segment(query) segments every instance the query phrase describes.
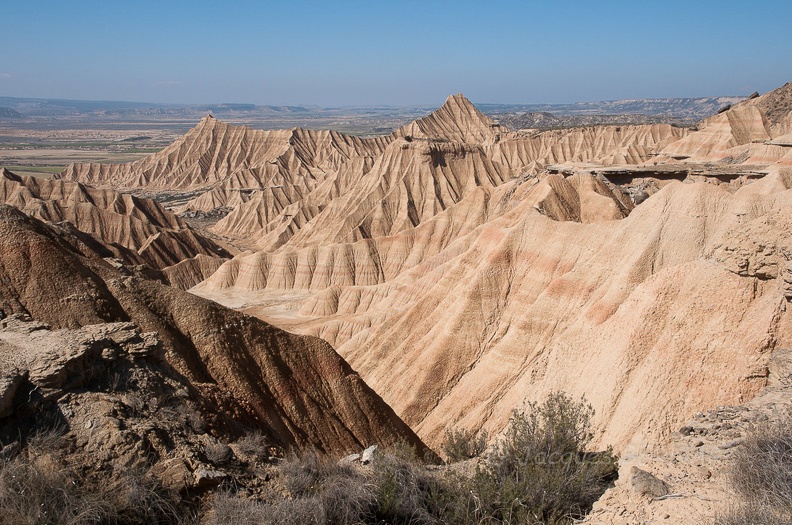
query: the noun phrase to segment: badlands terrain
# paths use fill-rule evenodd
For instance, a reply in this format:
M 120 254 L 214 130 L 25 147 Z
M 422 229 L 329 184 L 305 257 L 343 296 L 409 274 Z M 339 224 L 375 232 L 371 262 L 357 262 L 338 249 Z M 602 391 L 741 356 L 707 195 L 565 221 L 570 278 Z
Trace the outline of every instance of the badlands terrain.
M 710 517 L 728 497 L 724 473 L 730 451 L 754 424 L 779 416 L 786 349 L 792 345 L 792 237 L 792 83 L 771 92 L 737 100 L 689 128 L 657 123 L 514 130 L 487 117 L 462 95 L 451 95 L 440 108 L 389 133 L 369 137 L 299 128 L 263 130 L 229 124 L 210 115 L 165 148 L 125 163 L 72 163 L 49 180 L 4 170 L 0 174 L 0 307 L 3 313 L 0 405 L 3 445 L 13 442 L 9 429 L 34 429 L 36 410 L 65 420 L 96 454 L 135 463 L 137 442 L 153 453 L 165 479 L 204 488 L 217 473 L 198 451 L 210 439 L 237 440 L 256 428 L 274 448 L 312 447 L 339 457 L 374 444 L 408 443 L 430 460 L 450 427 L 500 435 L 513 411 L 561 390 L 592 403 L 596 449 L 612 446 L 622 459 L 620 478 L 588 519 L 608 523 L 660 519 L 689 524 L 692 511 Z M 651 471 L 679 494 L 653 503 L 630 491 L 630 467 Z M 173 399 L 177 417 L 146 425 L 119 424 L 117 414 L 131 411 L 153 417 L 163 398 Z M 196 412 L 210 433 L 197 438 L 185 429 Z M 155 403 L 129 401 L 145 385 Z M 106 407 L 96 412 L 80 409 L 97 399 Z M 108 390 L 113 374 L 132 380 Z M 723 434 L 723 420 L 740 420 Z M 172 450 L 182 451 L 174 468 Z

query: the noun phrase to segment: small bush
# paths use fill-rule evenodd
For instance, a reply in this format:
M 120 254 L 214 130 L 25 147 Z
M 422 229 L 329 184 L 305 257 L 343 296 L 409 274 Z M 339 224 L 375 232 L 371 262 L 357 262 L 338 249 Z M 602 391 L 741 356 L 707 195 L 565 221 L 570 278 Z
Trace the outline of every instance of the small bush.
M 66 444 L 61 436 L 55 433 L 37 435 L 30 439 L 28 447 L 13 459 L 8 461 L 0 461 L 0 525 L 39 524 L 43 525 L 112 524 L 176 524 L 184 522 L 170 500 L 167 492 L 139 472 L 129 471 L 122 474 L 108 473 L 97 479 L 90 479 L 81 475 L 77 469 L 66 463 L 60 455 Z
M 259 431 L 255 431 L 247 434 L 235 442 L 238 451 L 242 454 L 259 458 L 267 458 L 271 444 L 269 440 Z
M 267 516 L 266 520 L 262 521 L 260 525 L 315 525 L 351 523 L 359 523 L 357 522 L 341 522 L 335 521 L 326 515 L 327 508 L 319 498 L 312 497 L 310 498 L 300 498 L 292 500 L 286 500 L 273 504 L 267 506 Z
M 387 523 L 412 523 L 419 524 L 432 522 L 432 516 L 428 504 L 428 496 L 432 489 L 432 480 L 427 474 L 425 468 L 418 464 L 413 450 L 409 446 L 401 445 L 389 453 L 376 455 L 373 464 L 373 481 L 377 504 L 376 515 L 378 522 Z
M 204 446 L 204 454 L 209 462 L 215 465 L 221 465 L 226 463 L 231 459 L 233 454 L 231 448 L 227 445 L 219 441 L 217 442 L 210 443 Z
M 377 455 L 369 468 L 361 469 L 352 465 L 338 464 L 313 454 L 287 458 L 279 467 L 283 483 L 293 497 L 288 505 L 293 505 L 310 500 L 318 503 L 327 523 L 340 524 L 402 524 L 457 523 L 447 517 L 454 516 L 458 487 L 448 484 L 446 479 L 431 473 L 417 458 L 413 449 L 405 445 L 398 445 L 392 449 Z
M 469 430 L 447 429 L 445 433 L 445 438 L 441 446 L 442 451 L 446 456 L 449 462 L 457 462 L 477 457 L 485 452 L 487 443 L 489 437 L 487 432 L 483 430 L 478 432 L 474 432 Z
M 789 525 L 790 521 L 780 517 L 770 509 L 764 506 L 757 506 L 750 504 L 745 504 L 725 511 L 721 511 L 715 518 L 714 525 Z
M 618 466 L 616 457 L 611 450 L 597 454 L 586 452 L 593 437 L 590 425 L 594 410 L 582 400 L 578 403 L 564 393 L 554 393 L 540 406 L 532 403 L 526 412 L 514 411 L 504 437 L 490 454 L 487 466 L 479 470 L 474 477 L 472 491 L 476 497 L 476 513 L 483 519 L 495 520 L 505 523 L 565 523 L 574 518 L 583 517 L 616 477 Z
M 207 431 L 207 424 L 199 410 L 189 406 L 185 406 L 183 410 L 187 425 L 194 431 L 201 434 Z
M 75 477 L 64 471 L 48 457 L 41 457 L 29 460 L 18 457 L 11 461 L 0 464 L 0 525 L 35 524 L 48 524 L 57 525 L 77 522 L 98 523 L 108 510 L 105 504 L 99 498 L 79 492 Z
M 301 497 L 270 502 L 261 502 L 225 492 L 215 493 L 212 502 L 212 508 L 202 522 L 205 525 L 288 525 L 359 524 L 367 522 L 356 517 L 348 516 L 338 513 L 344 507 L 334 507 L 319 496 L 313 496 Z
M 282 482 L 291 494 L 296 497 L 308 495 L 316 491 L 318 488 L 319 483 L 330 477 L 327 472 L 330 468 L 326 461 L 322 461 L 316 453 L 311 452 L 301 455 L 292 455 L 286 458 L 280 463 L 279 468 Z
M 322 512 L 328 523 L 349 524 L 365 523 L 374 514 L 375 502 L 374 488 L 364 473 L 360 472 L 353 465 L 340 465 L 326 458 L 320 458 L 316 453 L 309 453 L 302 456 L 292 456 L 282 462 L 279 469 L 283 483 L 296 500 L 310 500 L 319 502 Z
M 324 506 L 317 498 L 300 498 L 269 503 L 258 502 L 247 498 L 225 492 L 219 492 L 214 495 L 211 510 L 202 522 L 205 525 L 323 525 L 327 523 L 338 523 L 327 519 Z
M 269 508 L 266 504 L 258 502 L 238 496 L 227 491 L 220 491 L 215 493 L 212 499 L 212 509 L 208 514 L 208 518 L 202 521 L 207 525 L 258 525 L 267 523 L 267 519 L 270 513 Z
M 735 463 L 731 473 L 732 483 L 737 492 L 749 501 L 766 504 L 792 516 L 792 429 L 790 425 L 778 425 L 768 429 L 760 431 L 747 439 L 736 452 Z
M 172 524 L 177 525 L 186 524 L 191 517 L 185 508 L 179 509 L 174 503 L 173 494 L 143 472 L 138 470 L 132 470 L 121 473 L 113 473 L 111 480 L 98 480 L 84 487 L 96 492 L 111 507 L 104 523 L 129 524 Z

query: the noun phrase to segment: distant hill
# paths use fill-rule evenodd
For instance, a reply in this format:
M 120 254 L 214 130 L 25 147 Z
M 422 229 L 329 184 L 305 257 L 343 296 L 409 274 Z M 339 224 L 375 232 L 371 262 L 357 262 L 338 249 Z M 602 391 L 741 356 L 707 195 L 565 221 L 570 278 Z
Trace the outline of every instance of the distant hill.
M 694 118 L 703 118 L 714 113 L 719 109 L 729 104 L 734 104 L 748 98 L 744 96 L 719 96 L 717 97 L 681 98 L 647 99 L 634 99 L 563 104 L 479 104 L 478 107 L 487 114 L 518 112 L 547 112 L 559 115 L 625 114 L 662 115 L 669 115 L 686 116 Z
M 299 106 L 258 106 L 254 104 L 234 104 L 228 103 L 199 105 L 150 103 L 121 101 L 102 101 L 0 97 L 0 117 L 4 109 L 14 112 L 14 118 L 27 117 L 86 115 L 97 117 L 107 116 L 164 115 L 189 116 L 195 114 L 205 115 L 208 111 L 222 115 L 247 113 L 253 115 L 279 113 L 303 113 L 311 111 L 311 108 Z
M 740 102 L 748 97 L 727 97 L 679 98 L 622 100 L 565 104 L 501 105 L 480 105 L 482 110 L 503 125 L 513 129 L 552 129 L 609 124 L 615 125 L 669 123 L 685 126 L 690 126 L 728 106 Z
M 0 107 L 0 118 L 23 118 L 23 115 L 16 111 L 11 108 L 5 107 Z
M 394 122 L 396 127 L 430 113 L 430 106 L 416 106 L 323 107 L 313 106 L 275 106 L 238 103 L 196 104 L 165 104 L 117 101 L 97 101 L 0 97 L 0 117 L 13 118 L 69 117 L 76 116 L 100 119 L 149 118 L 200 118 L 210 113 L 219 118 L 238 119 L 249 121 L 280 119 L 287 121 L 285 127 L 299 126 L 316 128 L 324 125 L 316 119 L 334 119 L 354 116 L 371 120 L 381 119 L 383 124 Z M 526 128 L 550 129 L 601 124 L 640 124 L 665 122 L 688 126 L 715 113 L 726 105 L 737 103 L 747 97 L 723 97 L 640 99 L 562 104 L 481 104 L 477 106 L 482 113 L 513 129 Z

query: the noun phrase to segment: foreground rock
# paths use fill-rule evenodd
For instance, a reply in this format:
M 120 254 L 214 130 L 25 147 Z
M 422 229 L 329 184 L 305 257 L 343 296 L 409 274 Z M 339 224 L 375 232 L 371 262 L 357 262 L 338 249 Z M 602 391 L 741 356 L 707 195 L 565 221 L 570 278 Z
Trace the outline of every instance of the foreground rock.
M 167 363 L 217 408 L 205 412 L 206 418 L 227 416 L 250 429 L 259 429 L 272 443 L 282 446 L 312 446 L 324 451 L 341 453 L 360 448 L 365 442 L 392 443 L 403 440 L 424 451 L 424 444 L 329 346 L 317 338 L 291 335 L 259 320 L 148 279 L 108 263 L 62 229 L 46 225 L 9 206 L 0 206 L 0 307 L 4 315 L 23 314 L 56 328 L 78 328 L 105 323 L 132 322 L 143 332 L 157 332 Z M 44 377 L 54 387 L 69 387 L 73 371 L 81 371 L 87 355 L 78 344 L 75 356 L 68 352 L 36 358 L 34 367 L 26 361 L 26 378 Z M 146 336 L 141 339 L 141 353 L 151 347 Z M 13 378 L 6 381 L 11 389 L 19 387 Z M 37 331 L 28 329 L 27 337 L 37 338 Z M 12 361 L 2 369 L 20 369 Z M 134 356 L 137 350 L 129 346 L 128 353 Z
M 770 363 L 768 386 L 759 396 L 741 405 L 723 406 L 696 414 L 694 418 L 682 424 L 667 446 L 650 454 L 639 454 L 623 457 L 620 462 L 620 475 L 615 487 L 606 492 L 583 523 L 592 524 L 626 524 L 656 522 L 678 524 L 714 522 L 715 515 L 736 508 L 739 499 L 730 487 L 729 474 L 734 455 L 742 445 L 742 441 L 753 432 L 788 417 L 792 408 L 792 385 L 789 380 L 792 369 L 792 352 L 787 348 L 777 350 Z M 639 478 L 653 480 L 648 483 L 638 483 L 647 490 L 636 490 L 633 473 L 637 470 L 644 472 Z

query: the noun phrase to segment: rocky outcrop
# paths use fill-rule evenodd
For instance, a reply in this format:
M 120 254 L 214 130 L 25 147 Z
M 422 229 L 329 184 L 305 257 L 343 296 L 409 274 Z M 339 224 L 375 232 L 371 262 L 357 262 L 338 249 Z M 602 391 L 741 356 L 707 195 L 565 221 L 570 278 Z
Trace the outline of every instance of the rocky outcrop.
M 495 140 L 499 132 L 503 131 L 499 125 L 484 115 L 462 94 L 458 94 L 449 97 L 441 107 L 429 115 L 401 128 L 395 132 L 395 136 L 413 140 L 446 141 L 465 143 L 482 144 Z
M 657 498 L 665 496 L 670 493 L 667 483 L 648 472 L 637 467 L 633 466 L 630 472 L 630 483 L 635 491 L 640 495 L 652 498 Z
M 170 285 L 180 289 L 185 290 L 192 288 L 212 275 L 228 259 L 223 259 L 215 257 L 210 257 L 198 254 L 196 257 L 182 261 L 174 265 L 167 267 L 163 272 L 167 281 Z
M 759 97 L 752 98 L 736 104 L 727 111 L 720 113 L 702 121 L 698 126 L 698 130 L 681 140 L 671 144 L 662 151 L 662 155 L 677 159 L 698 162 L 711 162 L 761 164 L 774 163 L 788 165 L 792 164 L 792 152 L 785 146 L 783 137 L 792 131 L 792 121 L 789 113 L 792 108 L 792 86 L 787 85 Z
M 3 320 L 0 332 L 0 362 L 3 376 L 0 380 L 0 442 L 5 444 L 4 459 L 9 460 L 20 446 L 45 435 L 65 446 L 59 451 L 42 449 L 41 453 L 63 453 L 93 472 L 145 469 L 165 487 L 181 493 L 207 488 L 199 473 L 209 469 L 217 470 L 211 450 L 220 443 L 240 440 L 255 424 L 255 419 L 244 416 L 244 407 L 231 397 L 221 399 L 216 387 L 193 384 L 164 361 L 164 346 L 154 333 L 141 333 L 133 323 L 106 323 L 74 329 L 54 330 L 23 315 L 15 314 Z M 241 456 L 228 459 L 220 468 L 231 469 L 241 480 L 254 481 Z M 278 453 L 278 447 L 274 446 L 256 458 L 244 458 L 245 462 L 266 463 L 270 453 Z M 262 436 L 260 441 L 273 445 L 272 436 Z
M 68 233 L 31 218 L 10 207 L 0 205 L 0 258 L 1 308 L 5 315 L 17 314 L 28 315 L 55 328 L 76 328 L 111 322 L 132 322 L 144 332 L 156 332 L 163 343 L 167 363 L 217 404 L 229 403 L 229 412 L 264 432 L 273 442 L 284 446 L 307 445 L 326 451 L 344 452 L 372 442 L 385 443 L 403 439 L 424 451 L 425 447 L 418 438 L 326 342 L 310 337 L 291 335 L 259 320 L 113 266 L 69 237 Z M 74 355 L 65 351 L 56 356 L 50 373 L 43 367 L 43 377 L 60 377 L 58 370 L 82 369 L 87 355 L 80 346 Z
M 741 404 L 716 406 L 693 414 L 672 433 L 668 444 L 653 453 L 628 456 L 620 458 L 620 475 L 614 486 L 605 493 L 582 523 L 595 525 L 659 522 L 674 524 L 687 524 L 694 515 L 698 521 L 715 521 L 716 514 L 726 515 L 737 507 L 739 499 L 734 492 L 730 478 L 730 471 L 734 466 L 734 455 L 755 432 L 768 429 L 779 422 L 786 427 L 792 404 L 790 377 L 792 370 L 789 347 L 781 347 L 776 350 L 764 371 L 768 386 L 754 398 Z M 634 476 L 635 471 L 643 471 L 645 475 Z

